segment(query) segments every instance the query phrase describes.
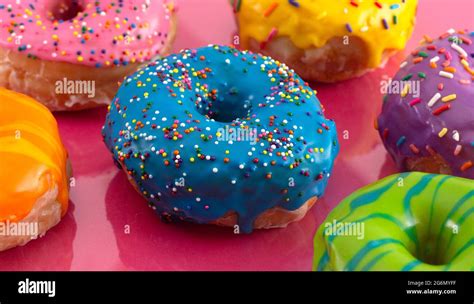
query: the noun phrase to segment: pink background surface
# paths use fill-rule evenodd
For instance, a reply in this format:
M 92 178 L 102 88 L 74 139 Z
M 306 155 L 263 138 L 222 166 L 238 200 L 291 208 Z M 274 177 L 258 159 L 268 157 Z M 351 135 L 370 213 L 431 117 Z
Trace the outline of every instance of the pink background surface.
M 73 167 L 76 184 L 71 190 L 69 211 L 60 224 L 48 232 L 46 236 L 27 245 L 0 254 L 0 270 L 310 270 L 312 263 L 312 238 L 318 226 L 337 203 L 353 191 L 380 178 L 396 172 L 393 162 L 385 151 L 373 126 L 373 120 L 379 112 L 381 104 L 380 81 L 383 77 L 393 76 L 404 56 L 401 52 L 389 61 L 386 66 L 360 78 L 333 85 L 315 85 L 319 96 L 326 108 L 326 115 L 336 120 L 340 136 L 341 152 L 337 160 L 325 197 L 321 199 L 302 221 L 290 225 L 285 229 L 257 231 L 250 235 L 233 235 L 231 230 L 214 226 L 186 224 L 164 224 L 160 220 L 128 183 L 124 174 L 115 167 L 111 157 L 102 142 L 100 132 L 106 112 L 104 108 L 74 113 L 56 113 L 64 143 L 68 149 Z M 179 11 L 179 30 L 174 50 L 191 47 L 198 47 L 212 43 L 228 44 L 236 29 L 231 9 L 225 0 L 180 0 Z M 450 28 L 474 30 L 474 0 L 420 0 L 417 25 L 407 50 L 416 46 L 424 34 L 434 37 Z M 343 131 L 348 131 L 349 139 L 342 139 Z M 126 233 L 127 224 L 130 228 L 130 234 Z

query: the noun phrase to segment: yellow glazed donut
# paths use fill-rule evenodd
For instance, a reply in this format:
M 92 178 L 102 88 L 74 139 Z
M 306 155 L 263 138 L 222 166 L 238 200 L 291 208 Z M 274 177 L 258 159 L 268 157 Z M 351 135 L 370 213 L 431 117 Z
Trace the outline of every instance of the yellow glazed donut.
M 232 0 L 239 28 L 239 47 L 271 56 L 286 63 L 305 79 L 324 82 L 335 82 L 359 76 L 383 64 L 394 51 L 403 49 L 413 30 L 417 5 L 417 0 L 352 0 Z
M 46 107 L 25 95 L 10 91 L 0 87 L 0 182 L 1 186 L 0 197 L 0 251 L 24 244 L 35 238 L 44 234 L 47 230 L 56 225 L 65 214 L 68 207 L 68 162 L 67 153 L 59 136 L 56 120 Z

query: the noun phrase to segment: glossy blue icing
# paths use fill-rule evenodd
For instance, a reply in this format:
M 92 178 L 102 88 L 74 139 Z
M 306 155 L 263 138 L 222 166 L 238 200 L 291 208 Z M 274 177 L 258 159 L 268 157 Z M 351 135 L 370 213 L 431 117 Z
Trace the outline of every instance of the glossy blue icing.
M 103 130 L 104 141 L 118 163 L 125 168 L 139 191 L 161 215 L 167 218 L 188 220 L 199 223 L 209 223 L 231 212 L 237 212 L 239 230 L 246 233 L 251 232 L 254 220 L 263 212 L 276 206 L 289 210 L 296 210 L 312 197 L 323 195 L 339 146 L 334 122 L 325 118 L 322 107 L 313 90 L 291 70 L 270 58 L 221 46 L 210 46 L 194 50 L 185 50 L 150 64 L 125 80 L 112 103 Z M 238 132 L 242 134 L 241 141 L 231 137 Z

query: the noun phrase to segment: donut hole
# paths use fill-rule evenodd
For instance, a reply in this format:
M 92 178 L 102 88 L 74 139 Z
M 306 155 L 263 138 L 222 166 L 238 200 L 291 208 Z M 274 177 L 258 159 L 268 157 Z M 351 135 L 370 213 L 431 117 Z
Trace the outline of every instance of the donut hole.
M 442 251 L 443 253 L 443 246 L 440 246 L 437 251 L 437 240 L 436 236 L 432 235 L 428 235 L 420 244 L 420 252 L 413 254 L 415 258 L 424 263 L 435 266 L 444 265 L 450 261 L 445 261 L 444 256 L 439 252 Z
M 451 262 L 451 259 L 447 253 L 450 246 L 450 241 L 453 241 L 453 239 L 450 240 L 450 236 L 454 238 L 455 234 L 450 235 L 450 234 L 445 235 L 444 237 L 439 235 L 439 230 L 434 228 L 429 229 L 430 225 L 427 221 L 422 221 L 418 223 L 417 228 L 419 235 L 418 241 L 419 243 L 418 250 L 413 247 L 410 251 L 413 257 L 425 264 L 428 264 L 432 266 L 438 266 L 445 265 Z M 445 229 L 453 229 L 448 223 Z
M 53 20 L 68 21 L 73 19 L 77 17 L 80 13 L 84 11 L 84 4 L 82 0 L 62 0 L 60 1 L 52 1 L 55 3 L 49 8 L 50 18 Z
M 214 90 L 215 92 L 212 98 L 200 98 L 196 103 L 197 111 L 201 114 L 210 119 L 220 122 L 230 122 L 238 120 L 243 120 L 249 117 L 252 109 L 251 102 L 253 98 L 252 96 L 246 97 L 239 93 L 236 88 L 225 89 Z

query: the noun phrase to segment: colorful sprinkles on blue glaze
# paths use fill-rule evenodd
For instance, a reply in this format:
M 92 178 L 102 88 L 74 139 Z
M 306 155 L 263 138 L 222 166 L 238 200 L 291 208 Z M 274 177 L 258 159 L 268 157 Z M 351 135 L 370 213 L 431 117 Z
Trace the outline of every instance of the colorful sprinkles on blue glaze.
M 204 223 L 210 223 L 233 211 L 237 213 L 240 232 L 251 233 L 254 220 L 263 212 L 276 206 L 288 210 L 297 210 L 311 197 L 322 197 L 333 167 L 334 160 L 339 151 L 335 123 L 324 117 L 323 109 L 313 90 L 298 76 L 285 65 L 270 58 L 224 46 L 211 45 L 203 48 L 183 51 L 152 63 L 125 79 L 109 110 L 103 130 L 104 141 L 118 164 L 125 168 L 138 190 L 162 217 Z M 222 129 L 231 133 L 236 130 L 256 131 L 253 141 L 222 134 Z

